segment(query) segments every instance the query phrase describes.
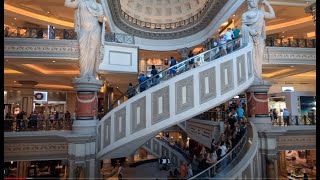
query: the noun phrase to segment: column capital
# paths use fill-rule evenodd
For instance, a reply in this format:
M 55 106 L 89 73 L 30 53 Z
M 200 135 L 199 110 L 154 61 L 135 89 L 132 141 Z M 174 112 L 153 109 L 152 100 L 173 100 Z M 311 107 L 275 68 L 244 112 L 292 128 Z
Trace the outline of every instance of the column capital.
M 271 83 L 268 81 L 260 80 L 257 78 L 256 78 L 253 83 L 246 91 L 247 92 L 262 93 L 267 93 L 269 90 L 271 86 Z

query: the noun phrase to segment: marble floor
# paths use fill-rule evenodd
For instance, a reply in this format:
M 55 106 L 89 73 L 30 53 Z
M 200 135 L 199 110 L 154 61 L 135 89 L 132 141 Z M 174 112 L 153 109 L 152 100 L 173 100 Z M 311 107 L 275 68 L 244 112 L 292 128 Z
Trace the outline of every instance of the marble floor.
M 123 179 L 131 179 L 142 180 L 146 179 L 154 180 L 159 179 L 157 180 L 163 179 L 167 179 L 167 177 L 169 173 L 169 171 L 161 170 L 160 172 L 158 162 L 151 162 L 153 163 L 148 163 L 140 165 L 136 167 L 123 167 Z M 117 180 L 117 174 L 112 177 L 111 177 L 106 180 Z M 171 167 L 170 169 L 173 173 L 175 167 Z

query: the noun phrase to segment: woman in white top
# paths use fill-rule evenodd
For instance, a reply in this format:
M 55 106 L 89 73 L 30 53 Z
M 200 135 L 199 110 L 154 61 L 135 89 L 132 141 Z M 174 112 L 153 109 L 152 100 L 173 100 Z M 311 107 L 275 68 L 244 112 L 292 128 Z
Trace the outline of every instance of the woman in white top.
M 219 149 L 221 149 L 221 156 L 223 156 L 227 153 L 227 149 L 225 143 L 224 142 L 220 144 L 222 145 L 219 146 Z

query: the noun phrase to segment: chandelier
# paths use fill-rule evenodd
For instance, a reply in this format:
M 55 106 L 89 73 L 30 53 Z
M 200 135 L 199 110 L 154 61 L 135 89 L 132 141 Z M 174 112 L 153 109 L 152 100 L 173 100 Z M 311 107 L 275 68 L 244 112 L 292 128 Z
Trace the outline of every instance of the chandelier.
M 311 14 L 315 23 L 316 23 L 316 2 L 313 3 L 305 8 L 305 12 L 308 14 Z

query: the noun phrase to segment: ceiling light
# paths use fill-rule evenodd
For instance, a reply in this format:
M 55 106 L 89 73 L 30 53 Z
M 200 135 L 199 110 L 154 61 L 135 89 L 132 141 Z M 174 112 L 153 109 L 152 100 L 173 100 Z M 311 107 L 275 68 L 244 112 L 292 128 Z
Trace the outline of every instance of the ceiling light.
M 17 18 L 14 18 L 15 21 Z
M 292 68 L 295 66 L 290 66 Z
M 310 2 L 307 1 L 306 3 L 308 4 Z
M 118 88 L 117 86 L 116 88 Z
M 48 11 L 47 13 L 49 14 L 51 12 Z
M 14 81 L 12 82 L 16 83 L 16 81 Z
M 237 16 L 235 15 L 234 13 L 233 17 Z
M 281 37 L 284 38 L 284 36 Z
M 51 61 L 55 63 L 57 61 Z
M 7 62 L 9 61 L 7 60 L 6 60 Z

